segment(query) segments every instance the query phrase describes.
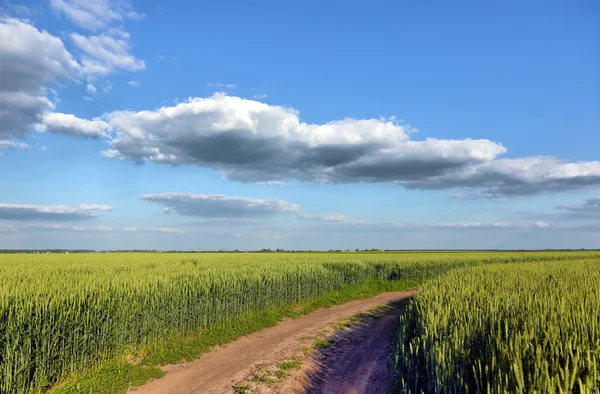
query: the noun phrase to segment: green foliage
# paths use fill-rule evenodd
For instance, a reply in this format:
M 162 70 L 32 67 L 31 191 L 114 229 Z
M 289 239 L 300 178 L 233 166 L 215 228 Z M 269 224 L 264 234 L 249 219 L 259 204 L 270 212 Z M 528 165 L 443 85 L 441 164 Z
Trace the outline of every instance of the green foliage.
M 285 371 L 291 369 L 297 369 L 301 368 L 302 364 L 302 358 L 297 356 L 293 356 L 295 357 L 290 357 L 286 358 L 281 362 L 277 365 L 279 369 Z
M 317 339 L 314 343 L 314 348 L 323 350 L 329 348 L 334 341 L 334 339 L 330 339 L 332 338 L 328 339 Z
M 495 265 L 457 270 L 427 283 L 411 303 L 402 317 L 396 338 L 392 362 L 395 375 L 395 392 L 412 393 L 600 393 L 600 260 L 596 258 L 581 261 Z

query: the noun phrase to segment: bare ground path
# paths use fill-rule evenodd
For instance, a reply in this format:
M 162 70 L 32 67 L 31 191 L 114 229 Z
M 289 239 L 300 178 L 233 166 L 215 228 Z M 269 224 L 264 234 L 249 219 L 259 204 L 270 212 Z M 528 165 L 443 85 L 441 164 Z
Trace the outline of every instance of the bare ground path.
M 167 366 L 163 368 L 167 373 L 163 378 L 154 380 L 143 386 L 129 391 L 138 394 L 197 394 L 232 393 L 234 384 L 248 380 L 257 364 L 274 365 L 285 357 L 298 353 L 306 343 L 307 339 L 336 322 L 379 305 L 398 303 L 414 295 L 415 291 L 384 293 L 370 299 L 360 300 L 318 311 L 299 318 L 282 322 L 275 326 L 241 338 L 228 344 L 216 347 L 196 360 L 188 363 Z M 283 383 L 266 387 L 258 391 L 273 393 L 379 393 L 381 384 L 387 377 L 387 356 L 389 349 L 389 334 L 403 308 L 394 308 L 391 312 L 380 318 L 339 334 L 339 340 L 327 352 L 317 356 L 307 367 Z
M 291 380 L 280 392 L 291 392 L 307 394 L 330 394 L 334 393 L 353 394 L 385 394 L 390 388 L 390 380 L 388 365 L 388 361 L 393 330 L 397 327 L 399 317 L 404 311 L 407 300 L 403 302 L 396 302 L 392 304 L 393 308 L 373 319 L 367 319 L 347 330 L 340 331 L 335 334 L 335 342 L 331 347 L 313 356 L 309 365 L 296 380 L 297 384 Z

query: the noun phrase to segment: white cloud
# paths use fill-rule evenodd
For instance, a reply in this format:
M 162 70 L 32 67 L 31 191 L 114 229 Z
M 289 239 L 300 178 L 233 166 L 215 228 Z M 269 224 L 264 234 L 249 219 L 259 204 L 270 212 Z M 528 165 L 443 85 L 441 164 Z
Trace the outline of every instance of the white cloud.
M 88 36 L 76 33 L 70 33 L 71 40 L 80 52 L 80 60 L 83 73 L 89 81 L 94 81 L 98 77 L 104 77 L 118 70 L 135 71 L 145 70 L 145 63 L 130 53 L 132 46 L 130 35 L 125 29 L 124 24 L 126 20 L 140 20 L 144 15 L 137 13 L 129 0 L 50 0 L 51 7 L 59 12 L 64 14 L 75 24 L 84 29 L 98 32 L 97 34 Z M 88 92 L 96 95 L 96 89 L 90 89 L 92 85 L 88 85 Z M 102 91 L 107 92 L 105 87 Z
M 45 146 L 41 146 L 41 148 L 39 148 L 43 151 L 46 151 L 48 148 Z
M 114 207 L 109 205 L 89 204 L 82 204 L 84 203 L 80 204 L 79 208 L 83 210 L 93 210 L 106 211 L 110 211 L 114 210 Z
M 95 86 L 91 84 L 87 84 L 86 87 L 87 92 L 94 95 L 97 94 L 97 90 Z
M 108 136 L 109 125 L 104 121 L 97 118 L 90 120 L 80 119 L 71 114 L 53 113 L 46 113 L 43 118 L 44 125 L 39 130 L 46 130 L 54 133 L 63 134 L 75 137 L 94 138 L 104 137 Z
M 106 94 L 110 93 L 113 87 L 112 83 L 111 83 L 108 81 L 107 81 L 102 89 L 102 92 Z
M 183 229 L 178 228 L 150 227 L 141 227 L 143 228 L 135 227 L 123 227 L 120 231 L 127 232 L 157 232 L 161 233 L 180 234 L 184 233 Z
M 112 35 L 108 33 L 103 33 L 96 36 L 85 36 L 75 33 L 70 34 L 71 39 L 77 48 L 83 52 L 82 59 L 82 63 L 83 71 L 89 75 L 98 75 L 105 76 L 117 70 L 136 71 L 145 70 L 145 62 L 136 58 L 130 53 L 131 47 L 131 41 L 128 33 L 123 31 L 113 31 Z
M 275 199 L 261 199 L 213 194 L 171 193 L 160 193 L 156 194 L 141 195 L 139 199 L 155 202 L 172 211 L 176 212 L 182 215 L 198 216 L 212 218 L 242 217 L 245 216 L 268 216 L 276 214 L 297 212 L 300 206 Z
M 256 94 L 252 96 L 254 97 L 252 98 L 259 100 L 267 98 L 269 96 L 266 94 Z
M 29 145 L 25 143 L 16 142 L 8 140 L 0 140 L 0 155 L 2 155 L 2 151 L 4 150 L 19 149 L 29 149 Z
M 185 232 L 182 229 L 176 228 L 164 228 L 142 227 L 143 228 L 133 227 L 114 228 L 112 227 L 99 225 L 91 226 L 77 226 L 49 223 L 34 223 L 30 224 L 24 224 L 4 226 L 0 226 L 0 232 L 18 232 L 30 230 L 55 231 L 55 230 L 81 232 L 155 232 L 173 234 L 181 234 Z
M 464 222 L 417 223 L 372 222 L 339 220 L 341 221 L 330 221 L 317 226 L 340 231 L 367 232 L 399 232 L 422 230 L 429 230 L 427 231 L 440 230 L 457 231 L 461 230 L 494 229 L 532 229 L 549 227 L 549 225 L 544 226 L 545 222 L 534 222 L 520 221 L 516 222 L 498 221 Z
M 335 214 L 325 215 L 312 215 L 308 214 L 310 215 L 302 215 L 298 216 L 299 219 L 316 221 L 331 222 L 341 222 L 346 220 L 346 216 L 344 215 Z
M 399 124 L 393 119 L 345 119 L 320 125 L 301 122 L 296 110 L 216 93 L 211 98 L 195 98 L 171 107 L 164 107 L 154 111 L 129 112 L 125 111 L 109 113 L 106 117 L 116 134 L 111 143 L 112 147 L 104 153 L 107 157 L 128 159 L 141 163 L 147 160 L 168 164 L 194 164 L 219 170 L 227 178 L 251 182 L 285 181 L 291 179 L 321 182 L 373 182 L 420 178 L 439 174 L 450 168 L 491 160 L 507 150 L 502 146 L 489 140 L 439 140 L 411 141 L 409 135 L 413 128 Z
M 131 86 L 136 87 L 140 86 L 140 82 L 132 80 L 128 81 L 127 84 Z
M 2 71 L 0 75 L 0 120 L 2 127 L 0 131 L 0 138 L 16 138 L 23 137 L 41 122 L 43 114 L 54 109 L 54 105 L 48 97 L 47 86 L 52 85 L 59 81 L 78 76 L 80 72 L 80 67 L 78 63 L 65 48 L 61 40 L 45 31 L 40 31 L 27 22 L 12 18 L 0 17 L 0 55 Z
M 78 208 L 64 205 L 47 206 L 20 204 L 10 204 L 0 203 L 0 218 L 4 220 L 85 220 L 94 218 L 98 215 L 89 211 L 98 210 L 107 211 L 113 208 L 105 205 L 83 204 Z
M 266 181 L 264 182 L 258 182 L 254 183 L 257 185 L 264 186 L 285 186 L 286 184 L 285 182 L 279 181 Z
M 269 235 L 249 234 L 239 233 L 234 236 L 237 239 L 280 239 L 285 238 L 285 236 L 279 235 Z
M 119 24 L 123 23 L 126 19 L 135 20 L 143 19 L 144 15 L 136 12 L 132 7 L 130 1 L 125 0 L 50 0 L 50 4 L 53 9 L 64 14 L 74 23 L 81 28 L 94 31 L 107 29 L 115 23 Z
M 237 84 L 229 83 L 214 83 L 208 82 L 207 85 L 208 87 L 212 87 L 220 89 L 235 89 L 239 86 Z
M 456 199 L 497 198 L 580 189 L 600 185 L 600 161 L 569 163 L 554 157 L 541 156 L 505 159 L 497 158 L 508 151 L 501 144 L 483 139 L 444 140 L 431 138 L 412 140 L 415 129 L 398 123 L 397 119 L 344 119 L 321 124 L 303 123 L 294 109 L 217 93 L 208 98 L 192 98 L 178 104 L 149 111 L 115 111 L 89 121 L 62 114 L 48 115 L 46 129 L 70 135 L 94 137 L 110 136 L 110 148 L 102 153 L 108 158 L 127 159 L 141 164 L 147 160 L 168 165 L 192 164 L 217 170 L 228 179 L 265 184 L 272 184 L 294 180 L 314 182 L 351 183 L 390 182 L 411 189 L 435 189 L 468 188 L 474 192 L 452 195 Z
M 428 224 L 424 227 L 443 228 L 501 228 L 518 227 L 522 227 L 523 225 L 513 223 L 509 222 L 495 221 L 489 221 L 487 222 L 460 222 L 438 223 Z
M 397 182 L 408 188 L 415 189 L 441 189 L 461 187 L 484 188 L 484 192 L 477 192 L 470 194 L 455 194 L 451 198 L 459 199 L 492 198 L 509 197 L 579 189 L 600 185 L 600 161 L 596 161 L 568 163 L 554 157 L 542 156 L 495 160 L 481 163 L 477 163 L 450 169 L 442 174 L 421 179 L 401 181 Z

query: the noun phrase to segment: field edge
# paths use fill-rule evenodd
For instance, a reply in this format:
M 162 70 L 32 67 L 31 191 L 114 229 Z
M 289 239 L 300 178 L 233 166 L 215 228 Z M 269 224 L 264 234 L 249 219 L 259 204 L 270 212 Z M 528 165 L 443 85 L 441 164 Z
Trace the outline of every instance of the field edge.
M 218 326 L 156 344 L 150 347 L 135 349 L 120 357 L 97 365 L 93 368 L 71 375 L 63 379 L 48 390 L 38 390 L 34 393 L 65 394 L 86 393 L 109 394 L 124 394 L 131 388 L 142 386 L 150 380 L 164 376 L 161 366 L 194 360 L 218 345 L 222 345 L 247 335 L 275 325 L 283 320 L 296 318 L 321 309 L 357 300 L 373 297 L 385 292 L 410 290 L 419 286 L 421 282 L 412 280 L 378 280 L 374 279 L 362 284 L 345 286 L 339 289 L 314 298 L 305 300 L 293 305 L 251 313 L 226 326 Z

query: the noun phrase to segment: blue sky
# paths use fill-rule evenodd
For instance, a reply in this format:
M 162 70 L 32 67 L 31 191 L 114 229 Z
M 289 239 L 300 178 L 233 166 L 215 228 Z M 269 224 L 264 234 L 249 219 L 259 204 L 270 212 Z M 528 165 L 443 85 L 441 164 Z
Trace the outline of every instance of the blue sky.
M 600 27 L 598 2 L 407 3 L 399 2 L 224 2 L 51 0 L 47 2 L 2 2 L 0 28 L 1 87 L 0 92 L 0 248 L 184 249 L 493 248 L 596 248 L 600 233 Z

